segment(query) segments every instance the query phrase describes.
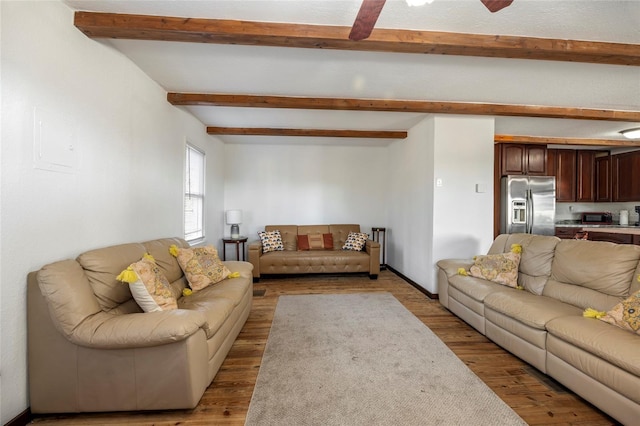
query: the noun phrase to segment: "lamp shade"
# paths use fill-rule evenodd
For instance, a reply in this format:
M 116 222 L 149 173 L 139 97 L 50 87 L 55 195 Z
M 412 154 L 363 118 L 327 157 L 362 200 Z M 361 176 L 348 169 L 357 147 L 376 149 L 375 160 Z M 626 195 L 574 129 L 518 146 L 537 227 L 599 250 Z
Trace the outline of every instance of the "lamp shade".
M 226 223 L 229 224 L 238 224 L 242 223 L 242 210 L 229 210 L 227 211 L 226 212 Z

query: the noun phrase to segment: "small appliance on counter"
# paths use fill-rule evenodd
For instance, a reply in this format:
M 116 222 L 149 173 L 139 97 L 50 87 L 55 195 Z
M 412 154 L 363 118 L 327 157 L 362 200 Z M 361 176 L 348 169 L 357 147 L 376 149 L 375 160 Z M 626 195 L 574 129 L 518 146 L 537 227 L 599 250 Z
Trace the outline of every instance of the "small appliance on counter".
M 638 213 L 638 220 L 635 224 L 635 226 L 640 226 L 640 206 L 635 206 L 635 211 L 637 215 Z
M 628 226 L 629 214 L 628 210 L 621 210 L 619 214 L 619 225 L 624 226 Z
M 581 224 L 612 224 L 613 220 L 612 219 L 612 213 L 608 212 L 585 212 L 581 214 Z

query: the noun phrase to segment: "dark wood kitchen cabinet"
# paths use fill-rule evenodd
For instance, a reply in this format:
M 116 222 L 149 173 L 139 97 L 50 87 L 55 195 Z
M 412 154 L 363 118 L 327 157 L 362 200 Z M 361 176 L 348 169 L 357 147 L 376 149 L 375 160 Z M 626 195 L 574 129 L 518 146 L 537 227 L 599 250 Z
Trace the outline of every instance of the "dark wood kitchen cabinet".
M 516 144 L 505 144 L 502 146 L 501 161 L 501 168 L 502 176 L 511 175 L 526 175 L 543 176 L 547 174 L 547 150 L 545 146 L 538 145 Z
M 600 156 L 596 155 L 595 162 L 595 202 L 611 202 L 612 198 L 612 181 L 611 160 L 611 156 L 607 154 Z
M 551 174 L 556 176 L 556 202 L 572 202 L 576 201 L 576 168 L 577 164 L 576 159 L 577 158 L 575 150 L 562 149 L 554 150 L 555 163 L 554 166 L 554 173 Z
M 630 153 L 619 154 L 611 156 L 612 165 L 612 201 L 617 202 L 636 202 L 640 201 L 640 151 L 628 152 Z
M 630 234 L 615 233 L 603 232 L 588 232 L 588 240 L 597 241 L 603 241 L 616 243 L 621 244 L 633 244 L 634 235 Z
M 595 180 L 596 176 L 595 169 L 595 165 L 596 151 L 578 150 L 576 154 L 576 197 L 575 201 L 580 202 L 591 202 L 595 201 Z
M 555 236 L 562 239 L 574 239 L 577 233 L 581 231 L 581 228 L 573 227 L 555 227 Z

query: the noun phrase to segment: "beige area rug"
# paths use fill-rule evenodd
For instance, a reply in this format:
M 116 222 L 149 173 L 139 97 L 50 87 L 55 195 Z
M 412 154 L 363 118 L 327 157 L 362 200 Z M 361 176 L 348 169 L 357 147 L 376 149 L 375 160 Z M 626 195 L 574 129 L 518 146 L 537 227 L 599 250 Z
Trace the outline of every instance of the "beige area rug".
M 355 294 L 280 296 L 247 417 L 246 425 L 484 425 L 522 425 L 527 424 L 457 358 L 436 335 L 389 293 L 363 293 Z

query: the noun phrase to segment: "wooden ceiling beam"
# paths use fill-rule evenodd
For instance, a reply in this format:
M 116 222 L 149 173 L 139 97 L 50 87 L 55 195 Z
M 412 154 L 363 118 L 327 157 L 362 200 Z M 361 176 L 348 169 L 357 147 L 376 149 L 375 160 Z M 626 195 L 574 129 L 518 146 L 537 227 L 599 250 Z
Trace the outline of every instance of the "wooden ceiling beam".
M 361 130 L 312 129 L 276 128 L 256 128 L 234 127 L 222 127 L 208 126 L 207 133 L 213 135 L 239 135 L 262 136 L 292 136 L 315 137 L 361 138 L 400 139 L 406 139 L 408 131 L 395 131 L 381 130 L 377 131 Z
M 390 29 L 375 29 L 366 40 L 356 41 L 349 40 L 350 26 L 336 26 L 262 22 L 106 13 L 77 11 L 74 18 L 74 25 L 90 38 L 110 38 L 266 46 L 364 51 L 493 57 L 578 62 L 640 66 L 640 44 L 632 44 L 500 35 L 493 35 Z
M 555 137 L 521 136 L 523 135 L 495 135 L 494 139 L 496 143 L 517 143 L 538 144 L 549 145 L 547 144 L 560 145 L 574 145 L 610 147 L 631 147 L 640 148 L 640 142 L 629 140 L 595 139 L 591 138 L 577 138 Z
M 596 109 L 527 105 L 498 104 L 488 103 L 378 99 L 336 98 L 257 95 L 201 93 L 185 93 L 169 92 L 166 97 L 172 105 L 191 105 L 237 107 L 307 109 L 397 112 L 430 113 L 532 117 L 595 120 L 621 121 L 628 122 L 640 122 L 640 111 Z

